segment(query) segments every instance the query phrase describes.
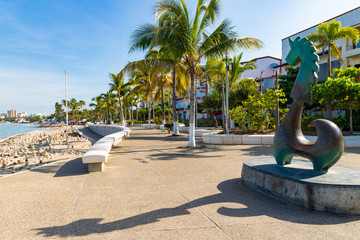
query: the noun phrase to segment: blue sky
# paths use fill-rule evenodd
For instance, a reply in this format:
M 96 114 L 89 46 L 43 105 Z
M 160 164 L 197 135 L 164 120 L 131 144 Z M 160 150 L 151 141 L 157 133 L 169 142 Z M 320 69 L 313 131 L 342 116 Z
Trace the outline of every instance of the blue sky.
M 64 69 L 68 71 L 68 98 L 83 99 L 88 105 L 93 97 L 108 90 L 109 72 L 117 73 L 125 66 L 127 62 L 143 58 L 143 53 L 139 52 L 128 54 L 130 37 L 134 29 L 142 24 L 154 21 L 154 1 L 148 0 L 100 0 L 0 0 L 0 113 L 5 112 L 10 109 L 14 109 L 20 112 L 49 114 L 53 112 L 55 102 L 64 99 Z M 265 46 L 262 50 L 250 51 L 245 52 L 243 58 L 245 60 L 268 55 L 281 58 L 281 39 L 359 6 L 359 0 L 290 0 L 254 0 L 250 1 L 234 0 L 223 0 L 221 14 L 218 24 L 223 18 L 228 18 L 232 21 L 239 36 L 255 37 L 263 41 Z M 191 6 L 195 5 L 197 1 L 186 1 Z

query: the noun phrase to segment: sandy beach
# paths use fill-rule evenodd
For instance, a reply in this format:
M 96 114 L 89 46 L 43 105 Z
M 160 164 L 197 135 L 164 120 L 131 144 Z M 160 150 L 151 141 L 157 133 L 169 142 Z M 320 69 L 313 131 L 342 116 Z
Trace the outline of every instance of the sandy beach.
M 83 155 L 91 145 L 91 142 L 77 133 L 75 127 L 69 127 L 67 134 L 65 127 L 60 127 L 56 128 L 40 130 L 14 136 L 0 142 L 0 179 L 8 174 L 12 174 L 37 167 L 54 162 L 79 157 Z M 82 126 L 75 126 L 78 128 L 82 128 Z

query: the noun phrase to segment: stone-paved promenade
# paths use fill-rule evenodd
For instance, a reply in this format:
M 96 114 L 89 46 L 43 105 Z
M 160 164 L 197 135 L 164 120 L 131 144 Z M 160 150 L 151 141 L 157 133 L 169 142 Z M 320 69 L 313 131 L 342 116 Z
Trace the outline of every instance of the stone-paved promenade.
M 34 170 L 14 175 L 0 180 L 0 239 L 168 239 L 350 239 L 360 239 L 360 216 L 337 216 L 329 214 L 312 212 L 284 204 L 240 185 L 241 169 L 244 160 L 261 156 L 270 156 L 272 152 L 271 146 L 226 146 L 204 145 L 199 138 L 196 150 L 187 148 L 187 137 L 174 137 L 160 131 L 137 128 L 132 128 L 131 137 L 122 142 L 112 150 L 107 163 L 105 172 L 88 174 L 80 159 L 57 163 Z M 360 168 L 360 148 L 348 148 L 338 165 Z

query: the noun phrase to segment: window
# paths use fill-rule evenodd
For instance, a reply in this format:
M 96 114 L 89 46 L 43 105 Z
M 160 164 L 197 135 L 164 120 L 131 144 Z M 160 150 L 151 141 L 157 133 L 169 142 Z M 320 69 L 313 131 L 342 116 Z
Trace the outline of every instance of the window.
M 318 77 L 318 81 L 325 81 L 323 80 L 327 79 L 327 63 L 323 63 L 325 64 L 320 64 L 319 72 Z
M 338 68 L 340 68 L 340 61 L 338 60 L 334 61 L 332 61 L 332 70 Z
M 323 63 L 325 64 L 321 64 L 319 65 L 320 69 L 319 67 L 318 81 L 323 81 L 327 80 L 328 76 L 328 70 L 327 63 Z M 332 70 L 338 68 L 340 68 L 341 67 L 340 62 L 339 60 L 334 60 L 336 61 L 332 61 L 332 66 L 331 64 Z

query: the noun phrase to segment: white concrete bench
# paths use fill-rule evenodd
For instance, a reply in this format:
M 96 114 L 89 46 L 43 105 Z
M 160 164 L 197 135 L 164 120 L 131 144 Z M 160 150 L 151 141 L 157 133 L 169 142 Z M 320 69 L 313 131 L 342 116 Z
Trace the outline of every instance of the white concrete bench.
M 102 135 L 104 134 L 111 133 L 111 134 L 106 135 L 98 141 L 83 155 L 82 160 L 83 163 L 88 164 L 88 168 L 89 172 L 95 172 L 104 170 L 104 165 L 107 160 L 110 151 L 112 147 L 122 141 L 123 137 L 126 137 L 130 135 L 130 129 L 112 125 L 89 125 L 90 129 L 95 132 Z

